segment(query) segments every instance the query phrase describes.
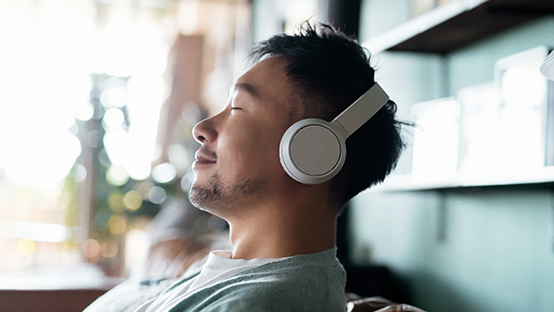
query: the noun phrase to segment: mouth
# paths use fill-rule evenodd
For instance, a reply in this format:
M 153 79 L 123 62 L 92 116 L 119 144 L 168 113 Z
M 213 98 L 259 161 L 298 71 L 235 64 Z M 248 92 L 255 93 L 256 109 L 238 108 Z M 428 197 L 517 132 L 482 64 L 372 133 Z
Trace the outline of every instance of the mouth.
M 210 152 L 202 150 L 198 150 L 195 154 L 195 160 L 193 166 L 195 168 L 198 166 L 214 164 L 217 160 L 217 156 L 214 152 Z

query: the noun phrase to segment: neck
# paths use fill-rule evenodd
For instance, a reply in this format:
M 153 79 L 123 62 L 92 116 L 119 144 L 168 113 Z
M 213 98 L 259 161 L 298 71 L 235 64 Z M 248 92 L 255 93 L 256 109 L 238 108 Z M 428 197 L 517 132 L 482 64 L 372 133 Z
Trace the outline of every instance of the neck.
M 296 196 L 292 201 L 290 196 L 281 196 L 281 198 L 266 201 L 233 218 L 228 218 L 231 242 L 233 246 L 233 258 L 242 259 L 265 258 L 276 258 L 320 252 L 334 247 L 336 239 L 336 209 L 330 206 L 330 200 L 324 196 L 307 196 L 303 198 Z

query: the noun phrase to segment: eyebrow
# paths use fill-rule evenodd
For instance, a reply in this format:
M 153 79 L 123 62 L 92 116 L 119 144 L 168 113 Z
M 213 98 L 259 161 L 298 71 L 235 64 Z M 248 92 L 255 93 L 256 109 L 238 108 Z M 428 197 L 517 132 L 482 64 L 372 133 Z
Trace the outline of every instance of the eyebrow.
M 237 83 L 234 85 L 234 89 L 237 90 L 241 90 L 246 92 L 252 96 L 256 98 L 260 98 L 259 90 L 250 84 L 241 82 L 242 83 Z

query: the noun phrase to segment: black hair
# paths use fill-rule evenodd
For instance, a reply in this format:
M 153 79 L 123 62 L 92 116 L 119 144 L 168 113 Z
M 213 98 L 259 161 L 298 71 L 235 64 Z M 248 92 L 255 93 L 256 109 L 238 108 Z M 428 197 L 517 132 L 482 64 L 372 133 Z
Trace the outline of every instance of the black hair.
M 280 34 L 260 43 L 251 50 L 250 57 L 257 61 L 266 56 L 279 56 L 287 61 L 286 72 L 294 91 L 302 103 L 303 118 L 319 118 L 329 121 L 333 119 L 364 93 L 375 84 L 374 75 L 375 71 L 370 64 L 370 53 L 353 38 L 347 36 L 330 25 L 322 24 L 317 27 L 305 22 L 300 26 L 297 34 Z M 385 106 L 346 140 L 347 153 L 344 167 L 331 181 L 332 189 L 341 208 L 353 197 L 367 188 L 383 181 L 394 168 L 405 145 L 400 133 L 402 123 L 395 119 L 397 107 L 395 103 L 389 100 Z

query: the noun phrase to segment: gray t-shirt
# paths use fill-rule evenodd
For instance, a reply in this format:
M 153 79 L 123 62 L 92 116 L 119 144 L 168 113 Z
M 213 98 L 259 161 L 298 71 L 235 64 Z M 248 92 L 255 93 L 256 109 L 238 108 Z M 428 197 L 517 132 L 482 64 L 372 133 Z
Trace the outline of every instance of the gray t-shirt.
M 191 292 L 182 293 L 183 285 L 190 284 L 201 274 L 201 270 L 175 283 L 159 295 L 157 301 L 172 303 L 160 305 L 162 311 L 267 311 L 339 311 L 344 312 L 346 308 L 344 291 L 345 283 L 345 273 L 343 268 L 336 258 L 336 247 L 322 252 L 312 254 L 300 255 L 271 261 L 218 280 L 205 287 L 201 287 Z M 164 299 L 171 298 L 170 302 Z
M 135 312 L 167 312 L 174 306 L 187 297 L 198 290 L 212 286 L 244 271 L 275 261 L 283 260 L 285 258 L 277 258 L 267 259 L 257 258 L 249 260 L 237 259 L 232 259 L 232 251 L 211 251 L 206 261 L 202 266 L 200 271 L 191 269 L 191 274 L 185 273 L 184 280 L 173 286 L 170 292 L 166 292 L 142 304 Z M 189 279 L 189 275 L 195 275 Z

